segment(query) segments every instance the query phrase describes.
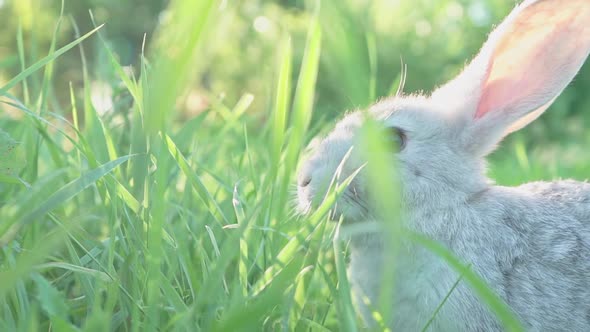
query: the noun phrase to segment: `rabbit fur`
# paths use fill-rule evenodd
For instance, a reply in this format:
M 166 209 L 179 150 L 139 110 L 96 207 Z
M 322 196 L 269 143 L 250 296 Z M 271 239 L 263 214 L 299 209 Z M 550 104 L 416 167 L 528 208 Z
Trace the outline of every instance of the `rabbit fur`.
M 398 95 L 379 102 L 364 112 L 354 112 L 344 117 L 328 135 L 315 146 L 311 155 L 303 164 L 298 175 L 298 204 L 303 213 L 317 206 L 340 164 L 343 179 L 364 165 L 363 154 L 354 148 L 365 119 L 369 117 L 389 128 L 395 128 L 404 133 L 405 145 L 394 155 L 401 184 L 402 225 L 442 244 L 480 276 L 509 306 L 528 331 L 590 331 L 590 183 L 567 180 L 529 183 L 516 187 L 496 186 L 485 175 L 485 158 L 507 134 L 523 127 L 542 114 L 575 76 L 590 52 L 590 0 L 527 0 L 515 8 L 491 34 L 479 53 L 457 77 L 428 95 Z M 393 263 L 395 279 L 389 325 L 395 331 L 420 331 L 461 276 L 440 258 L 420 246 L 404 240 L 395 258 L 386 250 L 389 239 L 384 232 L 354 234 L 350 240 L 350 261 L 348 272 L 357 309 L 368 326 L 376 326 L 370 309 L 380 298 L 382 267 Z M 503 326 L 463 280 L 451 294 L 430 325 L 431 331 L 501 331 Z M 338 200 L 334 212 L 343 216 L 344 226 L 379 220 L 369 198 L 366 174 L 364 169 L 358 173 Z

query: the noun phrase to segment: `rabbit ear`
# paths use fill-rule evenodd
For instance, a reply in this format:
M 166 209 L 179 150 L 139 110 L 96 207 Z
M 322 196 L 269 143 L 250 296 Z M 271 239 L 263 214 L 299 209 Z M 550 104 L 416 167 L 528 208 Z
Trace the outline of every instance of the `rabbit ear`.
M 433 93 L 432 98 L 438 103 L 445 102 L 459 112 L 458 116 L 461 120 L 461 140 L 470 152 L 485 156 L 507 134 L 523 127 L 535 119 L 546 110 L 577 73 L 590 52 L 590 0 L 526 0 L 512 11 L 508 17 L 491 34 L 479 53 L 459 76 Z

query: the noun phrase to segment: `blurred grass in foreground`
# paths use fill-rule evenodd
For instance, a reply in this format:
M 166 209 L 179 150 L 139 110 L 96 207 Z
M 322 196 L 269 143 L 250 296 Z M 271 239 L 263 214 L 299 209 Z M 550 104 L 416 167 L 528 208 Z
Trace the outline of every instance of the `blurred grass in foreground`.
M 366 105 L 396 86 L 401 56 L 410 69 L 408 89 L 427 88 L 452 75 L 469 56 L 462 54 L 479 46 L 477 39 L 459 47 L 452 34 L 473 25 L 457 18 L 447 27 L 450 41 L 436 41 L 436 27 L 470 8 L 462 2 L 443 1 L 419 14 L 403 1 L 394 11 L 399 18 L 388 23 L 374 12 L 385 2 L 363 7 L 361 1 L 323 2 L 320 7 L 297 5 L 297 13 L 284 13 L 276 4 L 253 1 L 255 9 L 214 0 L 172 1 L 152 41 L 137 57 L 132 69 L 121 61 L 104 28 L 88 33 L 102 21 L 77 27 L 68 17 L 61 17 L 46 46 L 28 35 L 26 19 L 11 37 L 16 41 L 13 60 L 19 71 L 0 82 L 2 116 L 0 122 L 0 245 L 0 331 L 50 330 L 66 331 L 239 330 L 357 330 L 343 271 L 345 257 L 338 243 L 333 247 L 334 224 L 325 219 L 334 195 L 315 214 L 304 218 L 295 216 L 291 202 L 293 177 L 301 149 L 314 134 L 331 128 L 333 114 Z M 548 113 L 549 121 L 539 122 L 510 138 L 493 158 L 490 174 L 502 184 L 516 184 L 530 180 L 572 176 L 582 180 L 590 174 L 590 156 L 581 148 L 590 144 L 588 115 L 571 107 L 590 104 L 570 88 Z M 260 31 L 271 17 L 275 36 L 262 42 L 249 27 L 238 44 L 234 39 L 219 41 L 232 17 L 241 23 L 251 11 Z M 61 59 L 82 59 L 74 84 L 62 85 Z M 111 87 L 110 107 L 102 109 L 96 99 L 98 69 L 108 72 L 99 78 Z M 195 80 L 202 84 L 203 77 L 211 77 L 204 107 L 192 93 Z M 270 58 L 242 53 L 242 44 L 265 43 Z M 426 45 L 446 42 L 450 53 L 424 54 Z M 67 25 L 80 36 L 61 43 L 61 29 Z M 487 14 L 500 18 L 511 5 L 498 0 L 497 9 Z M 487 17 L 482 30 L 465 32 L 482 40 L 491 18 Z M 180 111 L 193 102 L 204 108 L 192 115 Z M 588 86 L 587 68 L 575 83 L 580 87 Z M 490 294 L 488 299 L 500 314 L 503 308 Z M 440 73 L 435 64 L 443 62 L 453 63 Z M 424 243 L 444 257 L 445 249 Z M 100 56 L 88 54 L 88 41 Z M 386 41 L 384 30 L 395 31 Z M 487 292 L 472 276 L 481 293 Z

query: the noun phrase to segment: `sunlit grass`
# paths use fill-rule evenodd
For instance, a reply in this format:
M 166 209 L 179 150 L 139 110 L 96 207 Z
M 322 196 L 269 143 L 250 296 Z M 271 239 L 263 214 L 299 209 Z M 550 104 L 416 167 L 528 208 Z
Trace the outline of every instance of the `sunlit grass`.
M 20 141 L 18 154 L 0 149 L 0 157 L 13 158 L 10 162 L 0 161 L 0 331 L 54 330 L 59 331 L 145 331 L 168 330 L 193 331 L 276 330 L 353 331 L 361 327 L 354 314 L 346 276 L 344 242 L 332 242 L 337 223 L 327 222 L 328 211 L 343 187 L 339 182 L 316 213 L 303 217 L 295 215 L 291 202 L 292 188 L 302 149 L 316 131 L 332 126 L 313 113 L 322 61 L 334 61 L 327 69 L 332 73 L 354 67 L 343 79 L 342 92 L 351 99 L 339 102 L 354 107 L 366 105 L 379 95 L 376 56 L 379 46 L 371 33 L 349 36 L 352 45 L 336 38 L 347 33 L 326 35 L 326 26 L 345 26 L 347 18 L 335 11 L 310 9 L 303 52 L 296 52 L 289 31 L 284 31 L 273 62 L 272 103 L 264 110 L 250 109 L 258 96 L 242 90 L 238 102 L 216 99 L 206 111 L 185 122 L 177 121 L 176 101 L 190 82 L 189 71 L 199 65 L 199 53 L 214 33 L 222 6 L 216 1 L 171 1 L 170 21 L 157 31 L 157 41 L 145 50 L 131 77 L 101 34 L 100 21 L 95 30 L 79 32 L 77 38 L 61 47 L 55 36 L 46 56 L 32 63 L 20 29 L 16 37 L 20 72 L 0 88 L 1 105 L 21 112 L 21 121 L 0 116 L 1 133 L 0 144 L 11 146 Z M 70 85 L 70 104 L 54 108 L 51 84 L 55 69 L 50 66 L 90 38 L 105 50 L 110 68 L 132 103 L 107 115 L 98 114 L 91 100 L 92 69 L 86 60 L 83 47 L 79 49 L 83 61 L 82 86 Z M 514 184 L 531 179 L 588 175 L 589 160 L 581 155 L 575 168 L 556 161 L 554 168 L 541 166 L 539 154 L 529 155 L 523 140 L 517 137 L 495 156 L 492 173 L 501 183 Z M 474 274 L 438 245 L 418 237 L 414 239 L 456 267 L 505 323 L 517 329 L 518 325 L 503 305 Z M 392 74 L 385 85 L 395 91 L 404 75 Z M 384 160 L 375 160 L 373 174 L 383 173 Z M 393 219 L 398 218 L 395 204 L 383 213 Z M 375 308 L 388 308 L 386 299 Z M 395 190 L 380 196 L 395 196 Z M 376 190 L 393 190 L 376 185 Z M 387 313 L 377 313 L 387 321 Z

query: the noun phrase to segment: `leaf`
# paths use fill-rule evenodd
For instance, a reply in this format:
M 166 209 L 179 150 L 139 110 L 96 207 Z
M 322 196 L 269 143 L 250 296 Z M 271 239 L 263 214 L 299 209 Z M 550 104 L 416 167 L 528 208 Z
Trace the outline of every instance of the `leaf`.
M 178 166 L 187 178 L 189 182 L 196 192 L 202 203 L 209 207 L 209 211 L 214 218 L 218 219 L 216 212 L 218 212 L 221 216 L 226 225 L 230 223 L 224 212 L 197 174 L 191 169 L 185 156 L 178 149 L 175 142 L 167 135 L 163 135 L 162 137 L 169 152 Z
M 21 72 L 7 83 L 0 88 L 0 96 L 5 95 L 7 91 L 26 78 L 44 66 L 57 58 L 89 37 L 101 28 L 104 25 L 101 25 L 86 34 L 63 47 L 45 57 Z
M 290 38 L 284 37 L 280 47 L 281 49 L 281 54 L 278 79 L 277 80 L 274 112 L 272 114 L 272 126 L 271 155 L 273 161 L 273 165 L 278 165 L 280 160 L 280 153 L 284 142 L 286 122 L 290 99 L 292 70 L 292 47 Z M 272 170 L 276 175 L 277 166 Z
M 308 32 L 306 45 L 299 75 L 293 104 L 291 120 L 292 122 L 292 133 L 288 150 L 287 166 L 290 170 L 294 169 L 312 117 L 316 83 L 319 65 L 322 32 L 317 15 L 310 23 Z
M 413 241 L 421 245 L 428 250 L 434 253 L 443 259 L 469 283 L 472 288 L 482 301 L 486 303 L 502 324 L 506 331 L 524 331 L 524 328 L 513 311 L 486 283 L 481 277 L 470 269 L 469 265 L 462 263 L 459 259 L 455 257 L 453 253 L 437 242 L 430 239 L 420 234 L 412 232 L 407 232 L 408 237 Z
M 9 180 L 18 178 L 18 171 L 23 168 L 26 163 L 20 148 L 20 143 L 16 141 L 7 133 L 0 128 L 0 182 L 14 182 Z
M 118 166 L 130 159 L 134 155 L 127 155 L 106 163 L 86 173 L 80 177 L 64 186 L 35 208 L 31 209 L 31 205 L 23 204 L 12 220 L 17 222 L 13 224 L 7 223 L 0 229 L 0 246 L 9 242 L 23 225 L 33 222 L 69 200 L 110 172 Z
M 52 262 L 48 263 L 41 264 L 36 266 L 37 269 L 41 270 L 59 268 L 67 270 L 72 272 L 77 273 L 85 274 L 98 279 L 105 282 L 109 282 L 112 281 L 111 277 L 107 274 L 101 271 L 80 266 L 64 262 Z
M 213 0 L 202 0 L 200 1 L 171 1 L 168 10 L 171 18 L 161 25 L 155 33 L 155 37 L 152 45 L 154 52 L 154 65 L 146 96 L 148 101 L 145 105 L 146 107 L 145 126 L 148 133 L 155 133 L 165 126 L 178 96 L 187 83 L 190 74 L 198 64 L 198 47 L 209 17 L 213 15 L 217 2 Z
M 44 312 L 50 317 L 67 317 L 69 310 L 64 297 L 60 292 L 56 289 L 44 278 L 38 274 L 33 274 L 32 277 L 33 280 L 37 286 L 37 298 Z

